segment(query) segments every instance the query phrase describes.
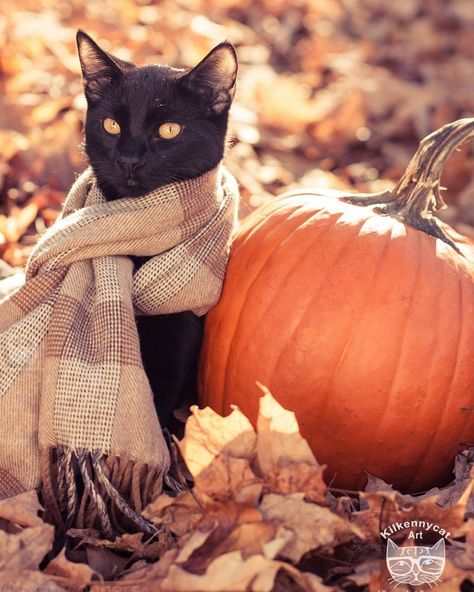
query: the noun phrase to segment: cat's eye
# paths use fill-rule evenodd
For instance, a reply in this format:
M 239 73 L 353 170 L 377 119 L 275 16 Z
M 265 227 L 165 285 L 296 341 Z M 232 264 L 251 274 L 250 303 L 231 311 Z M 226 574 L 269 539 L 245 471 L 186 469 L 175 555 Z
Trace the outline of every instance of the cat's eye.
M 120 130 L 120 126 L 116 120 L 112 118 L 108 117 L 103 120 L 103 127 L 106 132 L 112 135 L 116 135 L 120 134 L 121 128 Z
M 172 139 L 178 136 L 182 128 L 180 124 L 173 122 L 165 122 L 159 127 L 157 131 L 159 136 L 164 139 Z

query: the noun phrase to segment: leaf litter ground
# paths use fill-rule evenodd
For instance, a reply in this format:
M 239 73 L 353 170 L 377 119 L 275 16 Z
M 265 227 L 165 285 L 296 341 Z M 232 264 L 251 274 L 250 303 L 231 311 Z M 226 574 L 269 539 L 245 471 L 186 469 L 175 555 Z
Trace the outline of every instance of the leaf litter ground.
M 194 408 L 186 424 L 184 439 L 174 442 L 175 449 L 173 472 L 182 485 L 179 495 L 163 493 L 143 510 L 143 516 L 157 526 L 157 534 L 146 540 L 141 533 L 124 534 L 113 541 L 102 539 L 95 529 L 71 529 L 67 534 L 65 547 L 54 550 L 54 528 L 41 520 L 42 509 L 35 492 L 30 491 L 0 502 L 0 583 L 27 589 L 42 586 L 48 590 L 115 590 L 188 592 L 353 591 L 390 589 L 385 561 L 385 543 L 380 533 L 392 524 L 419 519 L 438 524 L 450 532 L 446 553 L 446 565 L 436 589 L 442 592 L 470 589 L 474 582 L 474 481 L 471 475 L 474 458 L 467 450 L 456 459 L 455 478 L 449 486 L 414 496 L 402 494 L 375 477 L 370 477 L 365 492 L 334 493 L 324 482 L 324 466 L 320 466 L 299 431 L 294 414 L 282 408 L 266 389 L 262 397 L 256 431 L 237 407 L 227 417 L 221 417 L 209 408 Z M 398 545 L 409 543 L 407 529 L 392 537 Z M 412 588 L 399 585 L 396 590 L 406 591 Z

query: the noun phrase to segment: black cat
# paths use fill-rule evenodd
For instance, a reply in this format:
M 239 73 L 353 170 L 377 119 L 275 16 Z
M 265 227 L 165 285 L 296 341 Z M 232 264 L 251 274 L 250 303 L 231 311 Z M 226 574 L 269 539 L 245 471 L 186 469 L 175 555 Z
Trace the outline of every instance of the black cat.
M 119 59 L 102 50 L 86 33 L 78 31 L 77 43 L 88 107 L 85 125 L 85 150 L 103 193 L 108 200 L 129 196 L 139 196 L 169 182 L 196 177 L 213 168 L 223 157 L 227 142 L 228 115 L 234 94 L 237 69 L 237 58 L 232 45 L 226 42 L 219 44 L 195 67 L 187 70 L 157 65 L 139 67 Z M 203 320 L 189 311 L 175 314 L 137 317 L 143 362 L 155 397 L 155 403 L 162 425 L 174 429 L 173 411 L 185 402 L 194 402 L 196 398 L 196 380 L 198 359 L 203 330 Z M 136 266 L 140 265 L 147 258 L 133 257 Z

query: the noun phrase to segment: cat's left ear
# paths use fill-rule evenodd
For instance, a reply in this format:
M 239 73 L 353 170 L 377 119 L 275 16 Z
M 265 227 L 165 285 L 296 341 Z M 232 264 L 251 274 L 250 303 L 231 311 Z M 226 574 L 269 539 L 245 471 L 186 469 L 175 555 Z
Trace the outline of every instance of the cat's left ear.
M 235 86 L 238 66 L 237 57 L 234 47 L 228 42 L 223 42 L 210 51 L 204 59 L 181 78 L 181 83 L 192 93 L 199 96 L 204 104 L 207 104 L 213 112 L 219 114 L 229 108 L 232 102 L 235 92 Z

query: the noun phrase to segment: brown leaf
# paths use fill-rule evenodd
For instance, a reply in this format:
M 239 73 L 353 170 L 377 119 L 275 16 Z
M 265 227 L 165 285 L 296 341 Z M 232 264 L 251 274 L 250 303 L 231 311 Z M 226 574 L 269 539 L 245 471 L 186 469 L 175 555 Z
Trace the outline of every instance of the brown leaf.
M 178 443 L 187 466 L 194 478 L 209 465 L 217 455 L 223 453 L 236 458 L 252 459 L 255 454 L 256 434 L 249 421 L 238 409 L 234 409 L 231 414 L 223 418 L 208 407 L 202 410 L 193 405 L 191 409 L 192 415 L 187 421 L 184 438 Z
M 145 582 L 148 584 L 143 588 L 137 588 L 140 590 L 149 590 L 153 592 L 160 589 L 158 582 L 162 580 L 167 574 L 171 566 L 175 561 L 178 553 L 178 549 L 170 549 L 164 553 L 160 560 L 151 564 L 140 565 L 139 569 L 134 569 L 134 565 L 138 565 L 142 562 L 133 565 L 120 579 L 121 582 L 130 582 L 130 586 L 137 585 L 138 582 Z M 95 592 L 105 592 L 98 586 L 95 590 Z M 90 592 L 94 592 L 94 586 L 92 586 Z
M 284 495 L 295 493 L 304 492 L 305 500 L 316 503 L 325 503 L 326 497 L 327 487 L 323 479 L 323 475 L 324 467 L 311 465 L 307 463 L 302 462 L 297 464 L 282 467 L 268 473 L 265 478 L 264 485 L 264 489 L 265 493 L 274 493 Z
M 304 501 L 304 494 L 293 494 L 285 496 L 274 494 L 267 494 L 263 499 L 259 508 L 267 521 L 274 521 L 292 533 L 292 537 L 281 552 L 281 556 L 295 562 L 299 561 L 304 554 L 311 550 L 326 547 L 332 547 L 356 537 L 363 538 L 362 530 L 338 516 L 326 508 Z
M 125 568 L 130 559 L 120 556 L 105 548 L 103 548 L 88 546 L 86 550 L 88 563 L 94 572 L 99 572 L 104 579 L 109 580 L 116 578 Z
M 260 109 L 260 120 L 261 124 L 286 131 L 301 134 L 309 124 L 320 118 L 323 114 L 316 102 L 305 96 L 306 86 L 302 84 L 294 77 L 280 75 L 276 77 L 270 69 L 264 79 L 259 82 L 256 87 L 256 96 Z
M 5 218 L 0 221 L 0 231 L 4 236 L 6 240 L 13 243 L 18 241 L 36 218 L 38 212 L 38 208 L 36 204 L 32 202 L 23 208 L 12 208 L 9 218 Z
M 474 570 L 472 569 L 467 570 L 458 568 L 451 560 L 447 559 L 441 576 L 436 582 L 436 592 L 452 592 L 464 590 L 470 590 L 474 584 Z M 461 589 L 462 582 L 466 582 L 467 586 Z M 471 587 L 468 587 L 469 583 Z
M 61 578 L 62 584 L 66 586 L 73 586 L 79 588 L 84 587 L 90 583 L 94 576 L 98 576 L 97 572 L 87 565 L 83 563 L 77 563 L 70 561 L 66 558 L 65 550 L 63 548 L 60 553 L 54 558 L 53 558 L 44 571 L 45 574 L 57 576 L 57 577 Z
M 54 537 L 54 526 L 47 524 L 41 525 L 28 528 L 17 534 L 10 534 L 0 531 L 0 570 L 8 568 L 9 570 L 22 569 L 36 570 L 44 557 L 50 550 L 52 546 Z
M 256 503 L 262 491 L 262 485 L 261 480 L 257 478 L 251 469 L 248 460 L 244 459 L 231 457 L 227 455 L 219 455 L 213 460 L 211 464 L 198 474 L 195 479 L 195 483 L 196 489 L 200 490 L 213 499 L 218 501 L 235 499 L 235 501 L 249 504 Z
M 257 421 L 257 455 L 259 467 L 263 475 L 277 471 L 280 467 L 300 463 L 306 463 L 312 466 L 319 466 L 306 440 L 301 436 L 295 414 L 283 408 L 273 397 L 266 387 L 260 385 L 264 393 L 260 400 L 259 413 Z
M 454 473 L 455 477 L 454 481 L 447 487 L 443 488 L 440 492 L 439 497 L 439 504 L 446 507 L 454 506 L 463 496 L 468 488 L 471 481 L 470 473 L 474 466 L 474 448 L 471 447 L 456 456 Z M 466 508 L 466 515 L 474 515 L 474 495 L 471 493 L 468 497 Z
M 10 161 L 18 152 L 28 150 L 30 143 L 26 136 L 14 130 L 0 130 L 0 160 Z
M 117 537 L 112 541 L 105 539 L 101 539 L 98 532 L 92 529 L 70 529 L 67 534 L 72 538 L 79 539 L 75 543 L 75 550 L 86 545 L 94 547 L 111 549 L 112 550 L 131 553 L 130 559 L 134 561 L 145 558 L 151 560 L 156 560 L 169 548 L 174 545 L 173 541 L 169 532 L 166 528 L 162 528 L 153 538 L 147 541 L 143 542 L 143 533 L 137 533 L 132 534 L 126 533 Z
M 170 498 L 172 503 L 163 502 L 157 507 L 151 504 L 143 511 L 143 516 L 153 522 L 154 524 L 166 526 L 175 534 L 180 537 L 189 532 L 196 524 L 200 519 L 206 505 L 212 503 L 211 499 L 203 493 L 196 491 L 187 491 L 174 498 Z M 161 495 L 159 500 L 164 499 Z
M 4 500 L 0 500 L 0 518 L 4 519 L 24 527 L 33 526 L 40 526 L 44 524 L 42 520 L 38 515 L 43 509 L 38 500 L 37 494 L 35 490 L 31 490 L 17 495 L 17 496 Z
M 262 555 L 254 555 L 244 560 L 239 550 L 217 557 L 209 566 L 205 574 L 201 575 L 192 574 L 175 564 L 170 567 L 168 574 L 161 584 L 163 591 L 176 592 L 220 592 L 224 591 L 241 592 L 271 592 L 276 574 L 285 564 L 267 558 Z
M 364 493 L 360 494 L 362 500 L 368 505 L 368 509 L 358 512 L 353 515 L 354 522 L 364 533 L 366 540 L 373 540 L 380 541 L 381 533 L 392 524 L 403 523 L 413 520 L 429 521 L 443 529 L 451 536 L 461 530 L 464 520 L 466 501 L 462 500 L 454 506 L 447 508 L 439 506 L 437 495 L 422 499 L 416 503 L 412 497 L 408 499 L 396 491 L 381 491 L 383 492 Z M 407 529 L 400 529 L 399 539 L 403 539 Z
M 167 576 L 161 583 L 161 590 L 169 592 L 270 592 L 274 590 L 275 578 L 281 570 L 289 574 L 294 585 L 293 589 L 303 592 L 332 592 L 335 588 L 324 586 L 319 578 L 313 574 L 303 573 L 286 563 L 274 560 L 266 556 L 256 554 L 245 559 L 237 550 L 217 557 L 208 567 L 204 575 L 191 574 L 174 563 L 170 568 Z
M 57 117 L 60 111 L 70 108 L 73 100 L 73 98 L 69 96 L 64 96 L 41 103 L 31 111 L 30 117 L 33 124 L 40 124 L 49 123 Z
M 23 569 L 19 570 L 13 569 L 0 570 L 0 590 L 7 592 L 34 592 L 70 592 L 54 581 L 54 579 L 39 571 L 31 571 Z
M 254 554 L 263 554 L 265 545 L 275 538 L 277 526 L 262 521 L 262 514 L 255 508 L 240 505 L 234 502 L 229 502 L 209 507 L 196 527 L 196 531 L 178 556 L 177 561 L 185 569 L 189 572 L 203 574 L 212 561 L 219 556 L 234 550 L 240 550 L 244 558 Z M 191 545 L 192 551 L 188 552 Z

